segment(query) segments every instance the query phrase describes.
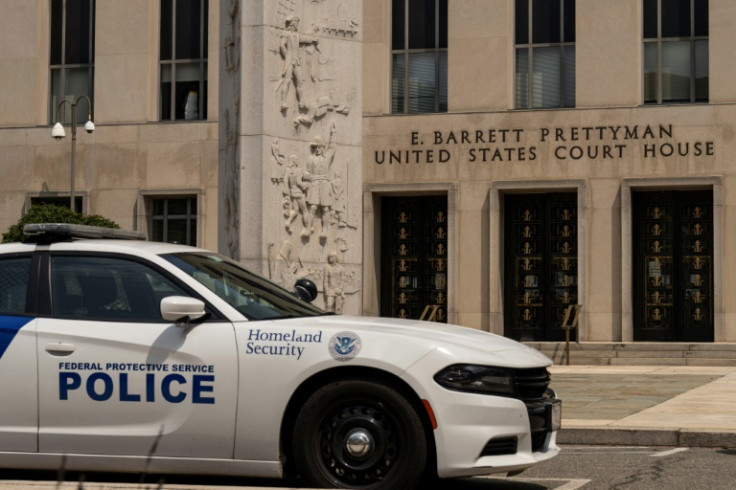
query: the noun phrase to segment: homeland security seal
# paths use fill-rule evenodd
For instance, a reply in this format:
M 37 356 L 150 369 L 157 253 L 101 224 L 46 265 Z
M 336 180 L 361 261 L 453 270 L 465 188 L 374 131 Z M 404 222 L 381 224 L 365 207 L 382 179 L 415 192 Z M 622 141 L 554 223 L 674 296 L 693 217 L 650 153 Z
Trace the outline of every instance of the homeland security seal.
M 362 344 L 359 336 L 353 332 L 347 331 L 344 331 L 337 333 L 330 339 L 329 346 L 330 355 L 337 361 L 345 362 L 351 360 L 357 356 L 361 349 Z

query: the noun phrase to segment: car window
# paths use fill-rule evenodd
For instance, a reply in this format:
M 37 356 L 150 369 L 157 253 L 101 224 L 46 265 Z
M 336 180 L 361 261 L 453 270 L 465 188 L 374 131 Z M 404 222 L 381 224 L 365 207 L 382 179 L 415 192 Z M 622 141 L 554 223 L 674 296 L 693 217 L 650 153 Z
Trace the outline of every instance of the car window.
M 55 316 L 68 318 L 99 319 L 125 321 L 162 322 L 160 311 L 160 300 L 167 296 L 190 296 L 183 289 L 155 270 L 139 262 L 113 257 L 56 256 L 51 258 L 52 302 Z
M 6 258 L 0 259 L 0 313 L 5 314 L 24 314 L 26 311 L 26 301 L 29 278 L 30 265 L 31 261 L 30 257 L 19 257 L 15 258 Z
M 261 320 L 321 315 L 326 313 L 314 306 L 299 299 L 291 292 L 245 269 L 236 262 L 214 253 L 179 253 L 162 256 L 212 291 L 251 320 Z

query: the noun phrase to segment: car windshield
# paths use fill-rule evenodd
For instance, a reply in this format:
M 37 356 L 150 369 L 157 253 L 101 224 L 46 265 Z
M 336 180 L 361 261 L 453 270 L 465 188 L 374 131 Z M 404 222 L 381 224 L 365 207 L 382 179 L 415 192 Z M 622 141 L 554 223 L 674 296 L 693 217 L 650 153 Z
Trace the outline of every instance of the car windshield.
M 261 320 L 324 315 L 324 311 L 300 299 L 293 293 L 245 269 L 237 263 L 223 256 L 213 253 L 177 253 L 163 255 L 163 257 L 215 293 L 250 320 Z

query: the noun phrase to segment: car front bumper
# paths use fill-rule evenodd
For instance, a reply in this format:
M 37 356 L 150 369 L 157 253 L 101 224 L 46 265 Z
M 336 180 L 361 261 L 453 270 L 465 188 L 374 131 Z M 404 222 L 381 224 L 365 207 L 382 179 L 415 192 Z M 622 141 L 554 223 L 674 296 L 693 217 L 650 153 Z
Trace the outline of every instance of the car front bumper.
M 555 440 L 561 414 L 560 401 L 552 398 L 527 406 L 522 400 L 494 396 L 449 392 L 445 392 L 439 402 L 431 403 L 438 424 L 435 434 L 438 476 L 444 478 L 520 471 L 555 456 L 560 452 Z

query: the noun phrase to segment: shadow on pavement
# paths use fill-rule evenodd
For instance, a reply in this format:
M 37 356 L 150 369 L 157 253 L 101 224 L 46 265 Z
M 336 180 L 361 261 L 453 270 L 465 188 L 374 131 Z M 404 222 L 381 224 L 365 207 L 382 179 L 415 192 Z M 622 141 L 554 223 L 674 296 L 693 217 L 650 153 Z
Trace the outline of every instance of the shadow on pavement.
M 0 476 L 0 486 L 6 481 L 44 482 L 43 488 L 52 488 L 61 482 L 79 484 L 78 488 L 83 489 L 85 485 L 90 486 L 96 483 L 103 484 L 120 484 L 143 490 L 165 490 L 168 486 L 200 488 L 204 486 L 211 487 L 237 487 L 241 489 L 250 487 L 267 488 L 309 488 L 294 480 L 282 480 L 186 475 L 146 475 L 122 473 L 95 473 L 67 472 L 62 475 L 52 471 L 3 470 Z M 508 479 L 501 477 L 478 477 L 428 481 L 419 487 L 423 489 L 440 490 L 544 490 L 559 487 L 559 482 L 550 481 L 548 486 L 544 480 L 525 481 L 522 476 L 517 479 Z

